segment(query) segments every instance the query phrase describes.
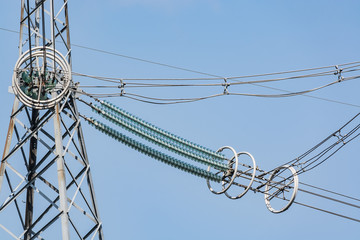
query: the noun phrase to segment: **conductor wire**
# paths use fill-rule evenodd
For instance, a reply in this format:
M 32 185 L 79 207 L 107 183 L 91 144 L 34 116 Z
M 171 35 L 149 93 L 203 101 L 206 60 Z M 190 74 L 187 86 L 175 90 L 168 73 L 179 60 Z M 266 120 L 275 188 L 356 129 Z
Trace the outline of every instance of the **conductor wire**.
M 360 219 L 353 218 L 348 216 L 331 211 L 327 210 L 307 204 L 296 201 L 293 202 L 293 203 L 319 211 L 343 218 L 360 223 Z M 351 206 L 353 207 L 360 208 L 360 206 L 351 204 L 335 199 L 319 194 L 304 190 L 299 188 L 298 190 L 311 194 L 315 195 L 319 197 L 323 197 L 329 200 L 332 200 L 339 203 Z M 254 193 L 259 192 L 265 194 L 265 191 L 261 190 L 257 188 L 250 187 L 250 190 L 254 191 Z M 290 201 L 288 199 L 274 195 L 275 198 L 286 201 Z M 233 184 L 239 186 L 239 187 L 243 187 L 244 186 L 237 184 L 239 183 L 234 182 Z M 280 189 L 279 187 L 275 186 L 275 183 L 273 187 Z M 245 176 L 241 176 L 239 177 L 246 178 Z M 258 182 L 262 181 L 256 180 L 254 181 Z M 321 189 L 322 190 L 328 191 L 329 190 Z M 304 183 L 300 183 L 303 184 L 304 186 Z M 291 189 L 291 186 L 287 186 L 290 187 Z M 311 185 L 310 185 L 310 186 L 314 187 Z
M 327 213 L 333 215 L 347 219 L 352 221 L 359 222 L 360 224 L 360 219 L 358 219 L 350 217 L 340 214 L 330 211 L 326 210 L 316 207 L 306 204 L 295 201 L 293 203 L 306 207 L 319 211 Z

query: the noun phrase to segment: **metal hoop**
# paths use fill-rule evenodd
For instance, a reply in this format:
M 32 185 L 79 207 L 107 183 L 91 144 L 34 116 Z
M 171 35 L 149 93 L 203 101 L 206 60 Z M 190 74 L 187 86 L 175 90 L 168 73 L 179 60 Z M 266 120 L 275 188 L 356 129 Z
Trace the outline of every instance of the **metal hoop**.
M 256 163 L 254 158 L 250 153 L 246 152 L 241 152 L 237 153 L 237 157 L 241 156 L 239 155 L 247 155 L 251 158 L 253 165 L 253 170 L 252 174 L 251 179 L 248 185 L 243 192 L 236 196 L 230 196 L 226 191 L 225 194 L 228 198 L 233 199 L 233 200 L 238 199 L 244 196 L 248 191 L 252 185 L 255 178 L 256 172 Z M 242 174 L 238 172 L 236 176 L 236 177 L 240 177 L 241 175 Z
M 68 91 L 71 80 L 71 68 L 64 57 L 58 51 L 48 47 L 37 47 L 32 49 L 31 57 L 37 60 L 33 60 L 38 62 L 39 58 L 44 58 L 45 55 L 47 58 L 42 60 L 45 61 L 48 59 L 55 62 L 54 64 L 58 65 L 59 69 L 58 73 L 64 74 L 60 79 L 55 79 L 59 82 L 54 83 L 53 88 L 47 92 L 51 97 L 50 99 L 36 99 L 30 96 L 24 92 L 20 85 L 21 79 L 20 73 L 21 74 L 25 72 L 22 68 L 25 63 L 30 60 L 30 50 L 26 51 L 23 55 L 20 56 L 15 65 L 14 72 L 12 80 L 12 87 L 17 98 L 27 106 L 37 109 L 41 109 L 50 108 L 54 106 L 63 99 L 63 98 Z M 56 77 L 57 71 L 55 68 L 51 74 L 54 74 L 53 79 L 57 78 Z M 30 84 L 34 84 L 32 74 L 29 78 Z M 39 87 L 38 97 L 41 93 L 40 90 L 43 85 L 39 84 L 38 89 Z M 37 71 L 40 71 L 40 66 L 37 66 Z M 42 78 L 41 83 L 44 83 Z M 57 92 L 55 95 L 51 94 Z M 60 90 L 56 90 L 57 87 Z
M 210 182 L 211 181 L 207 180 L 207 185 L 210 191 L 215 194 L 221 194 L 227 191 L 230 187 L 234 181 L 237 174 L 238 164 L 238 157 L 236 152 L 232 147 L 228 146 L 225 146 L 218 149 L 216 153 L 221 152 L 225 149 L 229 149 L 233 152 L 234 156 L 234 157 L 229 160 L 228 165 L 229 163 L 229 168 L 228 170 L 232 169 L 231 167 L 233 159 L 235 158 L 235 168 L 232 170 L 234 171 L 232 175 L 231 179 L 228 186 L 224 188 L 220 191 L 216 191 L 211 187 Z M 207 170 L 209 173 L 211 168 L 211 167 L 209 166 Z M 225 172 L 223 172 L 223 177 L 225 176 Z M 222 172 L 220 171 L 217 174 Z
M 284 165 L 274 170 L 265 186 L 265 193 L 264 191 L 265 202 L 268 209 L 270 211 L 273 213 L 280 213 L 285 211 L 291 206 L 295 199 L 298 189 L 298 182 L 299 184 L 298 176 L 295 169 L 291 166 L 287 165 Z M 293 180 L 294 184 L 293 191 L 291 198 L 287 201 L 289 201 L 284 207 L 279 210 L 274 209 L 271 205 L 270 203 L 269 196 L 269 192 L 268 194 L 270 182 L 277 176 L 277 173 L 282 169 L 288 169 L 292 172 Z M 280 186 L 279 191 L 283 191 L 288 185 L 283 185 L 285 186 Z

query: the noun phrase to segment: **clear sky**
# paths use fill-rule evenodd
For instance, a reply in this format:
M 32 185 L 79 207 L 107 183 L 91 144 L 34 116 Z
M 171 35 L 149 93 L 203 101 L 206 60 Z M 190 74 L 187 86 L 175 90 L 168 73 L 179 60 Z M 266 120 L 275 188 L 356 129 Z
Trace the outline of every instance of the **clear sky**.
M 360 60 L 360 2 L 355 0 L 282 1 L 156 0 L 109 0 L 101 1 L 89 0 L 85 1 L 69 1 L 71 39 L 72 43 L 86 46 L 226 77 L 276 72 L 341 64 Z M 210 193 L 204 180 L 179 171 L 145 156 L 101 134 L 86 124 L 83 125 L 95 188 L 106 239 L 164 239 L 168 240 L 187 239 L 261 239 L 360 239 L 359 223 L 293 204 L 289 210 L 281 214 L 272 214 L 266 208 L 263 194 L 249 192 L 242 198 L 235 201 Z M 227 96 L 193 103 L 170 105 L 153 105 L 122 98 L 115 98 L 111 101 L 132 113 L 178 135 L 215 150 L 224 145 L 230 145 L 238 151 L 248 151 L 254 156 L 259 167 L 266 170 L 279 166 L 303 153 L 341 126 L 359 111 L 359 107 L 341 104 L 302 96 L 287 98 L 262 98 L 238 96 Z M 172 78 L 205 77 L 201 75 L 120 57 L 98 53 L 73 46 L 73 71 L 95 75 L 126 78 L 146 78 L 167 77 Z M 359 198 L 359 140 L 357 139 L 343 149 L 321 166 L 300 176 L 301 181 Z M 18 57 L 18 34 L 0 30 L 0 95 L 2 103 L 0 121 L 0 146 L 3 147 L 14 96 L 8 93 L 13 67 Z M 310 94 L 314 96 L 359 105 L 358 79 L 341 83 Z M 20 1 L 6 1 L 0 9 L 0 28 L 19 30 Z M 172 97 L 203 96 L 209 94 L 208 90 L 200 87 L 195 89 L 139 89 L 136 93 L 156 97 Z M 300 192 L 296 200 L 360 219 L 360 211 L 347 208 Z M 329 82 L 327 78 L 301 80 L 276 83 L 268 86 L 294 91 L 302 90 Z M 255 87 L 239 88 L 235 91 L 276 94 L 280 92 Z M 93 116 L 84 105 L 79 104 L 80 112 Z M 74 81 L 87 85 L 86 80 L 74 77 Z M 328 76 L 335 81 L 337 76 Z M 5 219 L 0 214 L 0 223 Z

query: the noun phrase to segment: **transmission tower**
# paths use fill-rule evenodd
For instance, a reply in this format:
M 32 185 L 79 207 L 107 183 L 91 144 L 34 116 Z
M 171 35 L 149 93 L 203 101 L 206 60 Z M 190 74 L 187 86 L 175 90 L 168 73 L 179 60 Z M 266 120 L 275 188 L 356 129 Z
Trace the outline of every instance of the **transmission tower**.
M 1 240 L 5 235 L 9 239 L 64 239 L 103 239 L 102 226 L 99 216 L 89 164 L 79 115 L 75 99 L 76 85 L 72 80 L 71 69 L 71 50 L 68 11 L 68 1 L 40 0 L 21 0 L 21 8 L 19 46 L 19 58 L 15 65 L 11 90 L 15 96 L 0 169 L 0 226 L 4 231 L 0 233 Z

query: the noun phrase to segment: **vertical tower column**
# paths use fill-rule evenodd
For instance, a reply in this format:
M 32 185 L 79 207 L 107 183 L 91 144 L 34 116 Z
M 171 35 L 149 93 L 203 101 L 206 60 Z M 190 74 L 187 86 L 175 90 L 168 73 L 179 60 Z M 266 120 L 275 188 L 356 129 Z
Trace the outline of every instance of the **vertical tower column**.
M 55 144 L 56 151 L 57 157 L 57 172 L 59 191 L 59 197 L 60 205 L 59 209 L 61 212 L 61 222 L 62 234 L 63 240 L 70 240 L 69 229 L 69 221 L 67 212 L 68 210 L 67 200 L 66 185 L 65 169 L 63 155 L 63 147 L 61 129 L 60 122 L 60 118 L 59 105 L 56 105 L 55 108 L 54 124 Z

